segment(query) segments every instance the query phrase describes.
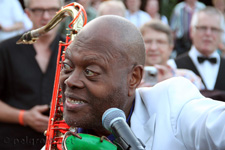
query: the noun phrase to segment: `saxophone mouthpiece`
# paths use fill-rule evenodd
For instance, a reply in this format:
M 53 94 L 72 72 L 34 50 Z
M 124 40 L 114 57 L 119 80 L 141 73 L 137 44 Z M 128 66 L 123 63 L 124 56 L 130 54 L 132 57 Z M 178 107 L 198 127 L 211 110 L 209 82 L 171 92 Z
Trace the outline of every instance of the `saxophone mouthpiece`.
M 27 31 L 29 32 L 24 33 L 20 39 L 15 43 L 18 44 L 31 44 L 35 43 L 38 38 L 33 38 L 31 34 L 31 31 Z

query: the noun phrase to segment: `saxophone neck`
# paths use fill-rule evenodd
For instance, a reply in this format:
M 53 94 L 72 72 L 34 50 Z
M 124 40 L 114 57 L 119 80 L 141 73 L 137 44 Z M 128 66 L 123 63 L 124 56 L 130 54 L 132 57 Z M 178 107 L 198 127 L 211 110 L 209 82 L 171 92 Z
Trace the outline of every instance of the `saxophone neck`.
M 85 11 L 82 5 L 79 4 L 74 2 L 65 6 L 61 9 L 60 9 L 49 23 L 44 26 L 37 29 L 32 30 L 25 33 L 22 36 L 17 42 L 17 44 L 31 44 L 35 43 L 40 36 L 48 32 L 54 28 L 66 17 L 68 16 L 72 17 L 73 20 L 70 22 L 69 26 L 69 30 L 71 30 L 71 32 L 70 37 L 72 41 L 76 35 L 86 23 L 87 21 L 87 16 Z

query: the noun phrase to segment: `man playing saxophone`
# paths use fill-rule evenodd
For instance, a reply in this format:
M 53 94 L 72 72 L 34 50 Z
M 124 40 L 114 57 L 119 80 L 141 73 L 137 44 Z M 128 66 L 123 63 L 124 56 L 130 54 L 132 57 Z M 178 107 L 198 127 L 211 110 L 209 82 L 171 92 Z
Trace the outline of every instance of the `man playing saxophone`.
M 176 77 L 160 82 L 153 87 L 136 89 L 141 81 L 143 74 L 143 69 L 145 61 L 145 46 L 140 32 L 132 23 L 121 17 L 111 15 L 99 17 L 93 20 L 83 27 L 66 50 L 60 77 L 60 87 L 61 85 L 64 104 L 64 118 L 67 124 L 73 127 L 78 127 L 80 132 L 86 133 L 98 136 L 107 136 L 112 142 L 116 137 L 111 135 L 111 133 L 102 126 L 102 116 L 105 111 L 112 107 L 121 109 L 125 112 L 128 125 L 137 137 L 144 143 L 146 150 L 225 150 L 225 103 L 207 98 L 201 95 L 197 88 L 188 80 L 182 77 Z
M 56 27 L 44 35 L 39 37 L 38 41 L 32 45 L 16 45 L 16 41 L 21 37 L 21 35 L 5 41 L 0 44 L 0 112 L 0 149 L 27 150 L 31 150 L 40 149 L 45 142 L 45 137 L 42 133 L 47 129 L 48 123 L 48 114 L 52 93 L 54 81 L 58 46 L 59 41 L 64 41 L 64 38 L 57 34 L 57 27 Z M 56 13 L 63 5 L 64 0 L 24 0 L 25 10 L 30 19 L 33 23 L 33 29 L 39 28 L 45 25 L 54 17 Z

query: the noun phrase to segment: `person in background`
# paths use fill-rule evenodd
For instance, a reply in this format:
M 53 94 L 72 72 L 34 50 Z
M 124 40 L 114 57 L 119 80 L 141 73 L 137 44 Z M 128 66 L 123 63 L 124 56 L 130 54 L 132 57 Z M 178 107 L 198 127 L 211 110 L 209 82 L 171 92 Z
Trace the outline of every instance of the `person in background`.
M 27 30 L 31 29 L 32 25 L 31 22 L 24 13 L 23 9 L 19 1 L 17 0 L 1 0 L 0 3 L 0 42 L 4 40 L 8 39 L 22 33 Z
M 100 4 L 98 10 L 98 16 L 107 15 L 117 15 L 122 17 L 126 17 L 125 16 L 126 9 L 125 6 L 123 2 L 119 0 L 108 0 L 110 1 L 105 1 Z
M 225 19 L 225 0 L 212 0 L 213 6 L 216 8 L 221 11 L 221 12 L 224 16 Z M 220 42 L 218 49 L 219 47 L 219 49 L 218 53 L 219 52 L 221 56 L 225 58 L 225 22 L 224 24 L 222 36 L 222 39 L 221 44 Z
M 97 15 L 97 11 L 93 6 L 92 8 L 91 1 L 92 0 L 76 0 L 77 3 L 81 4 L 84 8 L 87 14 L 87 22 L 88 22 L 94 19 L 94 17 L 95 19 Z
M 139 27 L 151 19 L 150 15 L 147 12 L 140 10 L 141 2 L 141 0 L 125 0 L 124 2 L 127 9 L 126 11 L 125 18 L 132 22 L 135 26 L 139 28 Z
M 45 142 L 45 137 L 43 133 L 47 129 L 49 117 L 49 106 L 51 101 L 54 83 L 59 41 L 65 41 L 62 37 L 57 34 L 58 28 L 56 27 L 47 33 L 39 37 L 36 43 L 32 45 L 17 45 L 16 42 L 20 39 L 21 35 L 6 40 L 0 44 L 0 119 L 0 149 L 25 150 L 39 150 Z M 62 0 L 24 0 L 25 7 L 25 11 L 33 23 L 33 30 L 44 26 L 52 19 L 64 4 Z
M 168 79 L 172 77 L 181 76 L 186 78 L 190 80 L 199 90 L 204 89 L 204 86 L 200 78 L 194 73 L 190 70 L 186 69 L 175 69 L 168 65 L 168 61 L 172 52 L 174 45 L 172 32 L 169 26 L 163 23 L 162 21 L 158 20 L 151 20 L 143 25 L 140 29 L 141 32 L 145 43 L 146 53 L 145 66 L 152 66 L 156 67 L 158 73 L 156 77 L 157 81 L 156 83 L 160 82 L 166 79 Z M 143 80 L 140 86 L 152 86 L 153 84 Z
M 224 14 L 225 12 L 225 1 L 223 0 L 212 0 L 212 2 L 213 6 L 219 10 Z
M 122 17 L 114 15 L 105 15 L 96 18 L 83 27 L 69 46 L 66 51 L 60 78 L 60 86 L 62 89 L 62 97 L 64 109 L 63 117 L 68 125 L 77 128 L 80 133 L 91 134 L 100 137 L 104 136 L 113 142 L 117 137 L 103 127 L 102 122 L 103 113 L 110 108 L 117 108 L 123 111 L 126 117 L 126 122 L 136 137 L 141 140 L 147 150 L 222 150 L 225 146 L 225 128 L 224 124 L 225 118 L 225 103 L 206 98 L 200 94 L 198 89 L 188 80 L 182 77 L 176 77 L 163 81 L 152 87 L 137 88 L 142 79 L 145 60 L 145 46 L 140 31 L 129 21 Z
M 145 7 L 145 11 L 150 15 L 152 19 L 157 19 L 162 21 L 163 23 L 168 24 L 168 20 L 166 16 L 159 14 L 159 1 L 157 0 L 147 0 Z
M 225 91 L 225 82 L 224 78 L 225 74 L 225 59 L 220 57 L 217 51 L 218 47 L 221 42 L 221 36 L 223 27 L 224 17 L 220 11 L 213 7 L 209 6 L 195 13 L 192 19 L 191 24 L 191 36 L 193 44 L 189 52 L 187 52 L 180 56 L 175 59 L 175 62 L 178 68 L 185 68 L 191 70 L 199 76 L 200 76 L 207 90 L 220 90 Z
M 197 0 L 183 0 L 185 1 L 178 3 L 174 8 L 171 17 L 170 22 L 170 26 L 173 32 L 174 32 L 175 44 L 175 48 L 176 54 L 177 56 L 186 52 L 190 49 L 192 42 L 190 36 L 190 24 L 192 16 L 194 13 L 195 12 L 205 8 L 205 4 L 202 3 Z

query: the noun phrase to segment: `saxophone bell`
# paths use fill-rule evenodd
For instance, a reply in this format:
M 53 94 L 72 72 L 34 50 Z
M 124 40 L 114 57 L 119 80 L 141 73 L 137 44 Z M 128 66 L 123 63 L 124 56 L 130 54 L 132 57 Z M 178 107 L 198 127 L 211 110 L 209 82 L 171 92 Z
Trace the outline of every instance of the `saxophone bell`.
M 32 33 L 32 31 L 27 31 L 29 32 L 24 33 L 20 39 L 15 43 L 18 44 L 32 44 L 36 42 L 38 38 L 39 37 L 34 37 Z

